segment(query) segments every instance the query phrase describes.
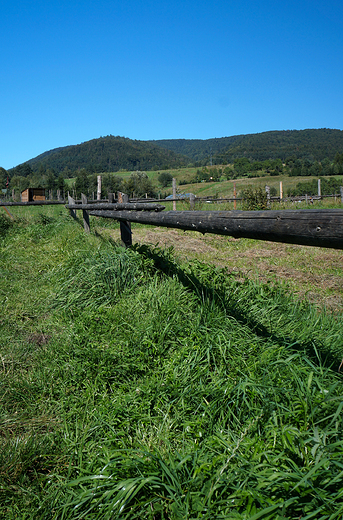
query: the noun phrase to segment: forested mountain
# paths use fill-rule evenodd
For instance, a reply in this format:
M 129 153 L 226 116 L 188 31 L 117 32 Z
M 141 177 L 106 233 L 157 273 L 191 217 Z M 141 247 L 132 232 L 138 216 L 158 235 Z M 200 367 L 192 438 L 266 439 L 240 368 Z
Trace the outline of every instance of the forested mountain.
M 203 140 L 197 139 L 178 139 L 147 141 L 139 141 L 117 136 L 108 136 L 95 139 L 76 145 L 53 149 L 27 161 L 25 168 L 28 164 L 34 172 L 51 169 L 56 174 L 63 172 L 68 174 L 85 167 L 89 173 L 114 172 L 122 170 L 145 170 L 177 168 L 191 162 L 198 166 L 208 165 L 211 160 L 213 164 L 224 164 L 233 163 L 235 159 L 243 157 L 255 161 L 260 161 L 280 159 L 284 162 L 288 159 L 307 159 L 311 161 L 321 161 L 325 158 L 333 160 L 337 152 L 343 153 L 343 131 L 331 129 L 309 129 L 303 130 L 270 131 L 262 133 L 241 135 Z M 10 175 L 25 175 L 21 170 L 24 165 L 20 165 L 9 171 Z
M 229 149 L 239 143 L 243 136 L 239 135 L 238 136 L 215 138 L 205 140 L 197 139 L 176 139 L 149 141 L 163 148 L 168 149 L 188 157 L 194 162 L 206 160 L 212 155 L 218 154 L 225 150 Z
M 215 165 L 230 164 L 229 170 L 225 174 L 229 178 L 261 170 L 272 171 L 273 176 L 283 172 L 293 176 L 305 175 L 334 175 L 343 173 L 343 131 L 330 129 L 309 129 L 303 130 L 272 131 L 268 132 L 202 140 L 190 140 L 184 139 L 149 141 L 139 141 L 112 135 L 95 139 L 76 145 L 53 149 L 7 171 L 0 169 L 0 184 L 3 189 L 9 184 L 9 188 L 21 190 L 29 186 L 63 189 L 65 178 L 92 175 L 123 170 L 133 171 L 162 170 L 181 167 L 191 163 L 197 167 Z
M 186 164 L 187 159 L 170 150 L 163 149 L 155 144 L 147 142 L 133 140 L 123 137 L 107 136 L 91 140 L 81 144 L 58 148 L 52 150 L 44 153 L 28 161 L 27 162 L 34 172 L 40 169 L 52 169 L 57 173 L 68 171 L 72 172 L 85 167 L 89 172 L 113 172 L 121 170 L 145 170 L 174 168 Z
M 255 134 L 250 134 L 204 140 L 188 140 L 184 139 L 152 141 L 162 147 L 187 156 L 194 162 L 205 164 L 212 158 L 213 164 L 219 164 L 232 163 L 235 158 L 245 157 L 255 161 L 262 161 L 270 159 L 280 159 L 284 162 L 287 158 L 300 159 L 308 159 L 312 161 L 320 161 L 326 158 L 333 160 L 337 152 L 343 153 L 343 130 L 325 129 L 318 129 L 272 131 Z

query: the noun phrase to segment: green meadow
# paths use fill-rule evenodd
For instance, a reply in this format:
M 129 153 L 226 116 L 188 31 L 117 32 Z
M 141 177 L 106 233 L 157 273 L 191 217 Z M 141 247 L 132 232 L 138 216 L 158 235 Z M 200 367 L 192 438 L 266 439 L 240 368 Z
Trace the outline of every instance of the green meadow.
M 252 520 L 335 520 L 343 517 L 342 359 L 343 355 L 342 312 L 312 305 L 305 297 L 299 298 L 283 283 L 252 279 L 241 273 L 239 278 L 224 265 L 214 265 L 200 257 L 179 256 L 172 248 L 140 242 L 125 250 L 119 242 L 119 224 L 91 217 L 91 234 L 85 234 L 79 222 L 73 220 L 63 207 L 13 208 L 14 222 L 0 212 L 0 444 L 0 518 L 24 520 L 163 520 L 223 519 Z M 244 248 L 245 242 L 221 244 L 221 248 Z

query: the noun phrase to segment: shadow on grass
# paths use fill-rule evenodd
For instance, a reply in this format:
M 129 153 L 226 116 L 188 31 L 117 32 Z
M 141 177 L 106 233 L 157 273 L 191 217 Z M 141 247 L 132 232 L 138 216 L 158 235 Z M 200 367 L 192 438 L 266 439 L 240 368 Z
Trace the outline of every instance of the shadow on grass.
M 269 339 L 281 346 L 287 345 L 296 351 L 301 352 L 306 351 L 307 356 L 316 364 L 335 370 L 335 368 L 340 361 L 323 345 L 319 345 L 318 350 L 311 339 L 298 341 L 292 337 L 282 336 L 270 331 L 267 327 L 247 313 L 241 310 L 234 299 L 229 299 L 226 293 L 228 286 L 222 288 L 213 286 L 216 285 L 210 281 L 206 282 L 202 281 L 192 269 L 188 270 L 181 268 L 174 259 L 173 248 L 163 250 L 155 246 L 141 245 L 135 244 L 132 248 L 142 256 L 153 261 L 156 270 L 162 272 L 169 277 L 176 277 L 183 286 L 188 290 L 196 294 L 202 301 L 207 300 L 212 302 L 223 309 L 236 320 L 241 324 L 249 327 L 258 336 Z M 226 273 L 227 278 L 237 287 L 242 286 L 244 282 L 240 282 L 235 279 L 233 274 Z M 203 267 L 208 269 L 208 276 L 211 276 L 215 268 L 206 266 Z M 245 283 L 253 283 L 247 279 Z

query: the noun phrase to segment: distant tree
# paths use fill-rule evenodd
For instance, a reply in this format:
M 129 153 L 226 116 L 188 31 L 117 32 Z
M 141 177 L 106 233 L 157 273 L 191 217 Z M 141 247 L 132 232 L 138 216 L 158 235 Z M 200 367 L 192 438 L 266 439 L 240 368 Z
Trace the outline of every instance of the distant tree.
M 75 187 L 76 195 L 79 199 L 81 197 L 81 193 L 88 194 L 90 181 L 89 180 L 89 176 L 87 171 L 84 167 L 77 172 L 77 173 L 75 181 Z
M 32 175 L 33 171 L 31 167 L 28 163 L 24 163 L 19 165 L 14 169 L 14 175 L 19 176 L 27 177 L 31 175 Z
M 36 171 L 38 176 L 42 178 L 46 173 L 46 167 L 41 163 L 40 162 Z
M 316 161 L 315 160 L 309 169 L 309 174 L 312 176 L 318 176 L 321 174 L 322 168 L 321 164 Z
M 234 169 L 239 175 L 243 175 L 251 171 L 251 164 L 249 159 L 247 158 L 238 158 L 234 160 Z
M 54 170 L 52 169 L 48 169 L 45 176 L 44 181 L 45 187 L 49 190 L 51 190 L 55 189 L 56 184 L 56 180 Z
M 210 178 L 210 175 L 208 170 L 207 167 L 205 167 L 200 170 L 198 168 L 196 175 L 196 182 L 208 182 Z
M 5 190 L 7 181 L 8 176 L 8 172 L 2 167 L 0 167 L 0 188 Z
M 273 167 L 272 161 L 269 159 L 267 159 L 263 161 L 262 165 L 262 169 L 266 170 L 267 173 L 268 171 L 268 174 Z
M 289 176 L 300 176 L 302 171 L 302 162 L 300 159 L 296 159 L 292 166 L 290 164 Z
M 283 165 L 281 159 L 276 159 L 273 163 L 274 172 L 277 172 L 277 174 L 281 174 L 283 171 Z
M 332 173 L 332 166 L 330 161 L 329 158 L 325 157 L 321 162 L 322 168 L 322 175 L 326 175 L 325 176 L 333 174 Z
M 341 154 L 338 152 L 337 152 L 334 159 L 334 163 L 341 164 L 342 166 L 343 162 L 343 153 Z
M 172 185 L 172 181 L 173 177 L 169 172 L 162 172 L 158 177 L 158 181 L 161 185 L 164 188 Z
M 231 167 L 227 166 L 226 166 L 224 170 L 224 174 L 228 180 L 232 179 L 233 177 L 234 171 Z
M 109 193 L 107 192 L 115 193 L 119 191 L 123 191 L 123 178 L 112 173 L 106 173 L 102 175 L 102 188 L 105 194 Z M 96 183 L 93 184 L 94 188 L 97 184 L 97 175 L 95 175 L 91 177 L 93 178 Z
M 222 170 L 217 168 L 213 168 L 210 173 L 210 180 L 212 180 L 214 182 L 219 182 L 222 174 Z
M 66 190 L 66 186 L 64 174 L 62 173 L 60 173 L 56 181 L 56 189 L 61 190 L 61 192 L 65 191 Z
M 156 192 L 153 186 L 151 181 L 146 173 L 147 172 L 137 171 L 130 175 L 129 179 L 124 181 L 124 190 L 129 196 L 142 197 L 146 194 L 150 197 L 156 197 Z
M 262 170 L 262 162 L 260 161 L 254 161 L 251 166 L 251 170 L 253 171 L 257 171 Z
M 310 175 L 311 162 L 308 158 L 304 159 L 302 164 L 301 173 L 302 176 L 306 176 Z
M 20 192 L 26 189 L 30 186 L 30 182 L 28 178 L 22 176 L 16 175 L 15 175 L 11 178 L 10 185 L 10 189 L 15 189 L 15 190 Z
M 333 164 L 333 173 L 334 175 L 338 175 L 343 173 L 343 153 L 341 154 L 340 155 L 337 151 Z

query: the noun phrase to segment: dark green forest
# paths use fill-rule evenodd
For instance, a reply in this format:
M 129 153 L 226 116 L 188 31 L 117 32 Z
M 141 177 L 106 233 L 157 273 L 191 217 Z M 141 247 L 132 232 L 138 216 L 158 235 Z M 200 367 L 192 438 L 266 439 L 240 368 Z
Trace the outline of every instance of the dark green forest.
M 52 169 L 57 173 L 74 171 L 78 169 L 85 168 L 91 173 L 116 172 L 122 170 L 146 170 L 175 168 L 186 164 L 186 159 L 172 151 L 163 149 L 160 147 L 147 142 L 132 140 L 124 137 L 114 136 L 108 136 L 95 139 L 76 145 L 59 148 L 46 152 L 26 162 L 31 167 L 34 172 L 38 172 L 39 168 Z M 20 165 L 9 171 L 14 173 L 24 165 Z
M 211 159 L 211 155 L 216 156 L 236 145 L 241 140 L 243 136 L 234 136 L 230 137 L 214 138 L 205 140 L 197 139 L 175 139 L 150 141 L 165 149 L 174 151 L 176 153 L 181 154 L 189 158 L 192 162 L 197 163 L 196 166 L 201 165 L 206 165 Z
M 343 130 L 329 129 L 318 129 L 271 131 L 255 134 L 250 134 L 204 140 L 189 140 L 185 139 L 173 140 L 158 140 L 152 142 L 162 147 L 187 156 L 194 162 L 200 162 L 199 166 L 207 165 L 211 159 L 213 164 L 226 164 L 231 163 L 237 158 L 247 158 L 253 161 L 260 161 L 280 159 L 284 162 L 289 158 L 313 161 L 321 161 L 325 158 L 333 160 L 337 151 L 343 152 Z

